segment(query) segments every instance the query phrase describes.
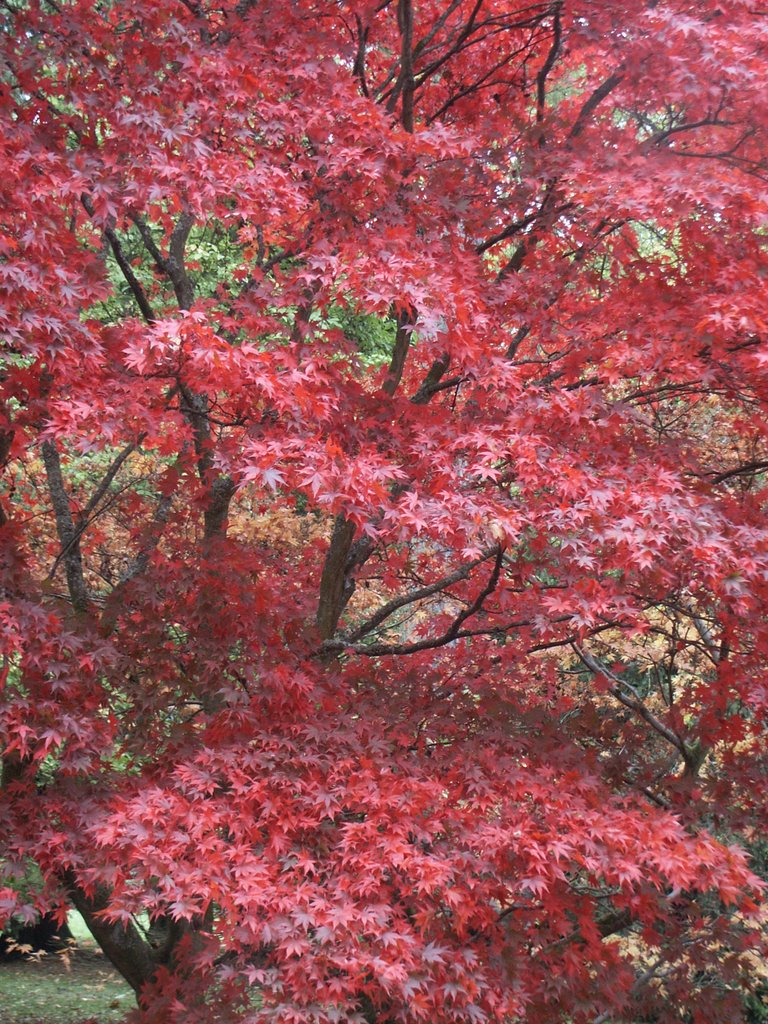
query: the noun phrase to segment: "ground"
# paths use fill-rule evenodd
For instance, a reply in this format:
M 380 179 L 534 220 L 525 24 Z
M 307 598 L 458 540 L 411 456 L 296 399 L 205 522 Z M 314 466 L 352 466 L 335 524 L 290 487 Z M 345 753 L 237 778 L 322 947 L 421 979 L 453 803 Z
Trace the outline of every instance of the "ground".
M 66 955 L 52 953 L 7 963 L 0 964 L 0 1024 L 104 1024 L 118 1024 L 135 1004 L 132 991 L 96 947 L 79 915 L 72 914 L 68 923 L 79 945 Z

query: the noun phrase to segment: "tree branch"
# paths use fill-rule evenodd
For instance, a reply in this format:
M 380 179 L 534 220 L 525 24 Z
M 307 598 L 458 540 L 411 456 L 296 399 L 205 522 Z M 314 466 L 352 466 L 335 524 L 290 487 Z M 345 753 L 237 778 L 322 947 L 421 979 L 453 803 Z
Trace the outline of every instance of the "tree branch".
M 440 636 L 403 644 L 361 644 L 347 641 L 343 638 L 336 640 L 327 639 L 323 644 L 321 649 L 326 652 L 338 652 L 345 650 L 369 656 L 414 654 L 424 650 L 439 648 L 458 639 L 483 635 L 497 635 L 511 628 L 517 628 L 530 623 L 526 622 L 515 622 L 485 629 L 469 630 L 461 630 L 461 625 L 469 618 L 478 612 L 487 598 L 497 586 L 504 555 L 503 548 L 499 547 L 496 552 L 495 563 L 487 584 L 480 592 L 470 606 L 459 614 L 445 633 Z
M 79 540 L 63 478 L 58 450 L 54 441 L 49 440 L 42 442 L 41 451 L 46 473 L 49 493 L 54 510 L 58 537 L 63 555 L 68 588 L 73 608 L 78 612 L 86 611 L 88 604 L 88 592 L 85 584 Z
M 612 682 L 609 691 L 621 704 L 637 713 L 657 734 L 661 736 L 677 750 L 687 764 L 689 757 L 689 751 L 684 740 L 654 715 L 640 699 L 628 696 L 621 689 L 629 687 L 605 665 L 588 652 L 580 648 L 576 643 L 572 643 L 571 647 L 586 667 L 596 675 L 602 676 Z
M 345 605 L 345 591 L 347 587 L 346 569 L 355 531 L 354 523 L 346 519 L 342 513 L 336 516 L 332 535 L 322 572 L 316 622 L 322 639 L 327 640 L 333 635 Z
M 624 77 L 624 66 L 622 65 L 600 85 L 596 88 L 582 106 L 567 138 L 572 140 L 578 137 L 586 127 L 590 117 L 601 103 L 620 83 Z
M 413 313 L 402 313 L 398 316 L 395 342 L 386 379 L 381 387 L 390 397 L 395 393 L 402 377 L 411 341 L 411 337 L 415 320 Z
M 68 553 L 74 544 L 79 542 L 83 534 L 92 520 L 91 516 L 103 498 L 112 482 L 122 466 L 131 453 L 136 449 L 147 434 L 141 434 L 138 439 L 124 448 L 113 461 L 102 480 L 95 490 L 91 498 L 83 510 L 78 515 L 74 533 L 67 545 L 61 549 L 48 575 L 48 580 L 52 579 L 61 561 Z
M 142 286 L 136 277 L 130 264 L 125 255 L 120 241 L 112 226 L 108 226 L 103 230 L 119 268 L 135 299 L 144 320 L 148 323 L 154 323 L 157 318 Z M 88 195 L 82 194 L 81 202 L 91 218 L 96 214 L 93 205 Z
M 448 589 L 457 583 L 468 578 L 473 568 L 490 558 L 496 551 L 492 551 L 485 554 L 445 577 L 395 598 L 385 604 L 372 616 L 351 632 L 345 635 L 340 639 L 353 643 L 373 630 L 398 610 L 406 606 Z
M 561 3 L 557 2 L 554 6 L 553 13 L 553 32 L 551 46 L 544 63 L 537 76 L 536 83 L 537 105 L 536 119 L 539 124 L 544 120 L 544 116 L 546 96 L 546 85 L 547 79 L 553 68 L 560 49 L 561 39 Z M 543 133 L 539 140 L 539 146 L 544 145 L 544 138 Z

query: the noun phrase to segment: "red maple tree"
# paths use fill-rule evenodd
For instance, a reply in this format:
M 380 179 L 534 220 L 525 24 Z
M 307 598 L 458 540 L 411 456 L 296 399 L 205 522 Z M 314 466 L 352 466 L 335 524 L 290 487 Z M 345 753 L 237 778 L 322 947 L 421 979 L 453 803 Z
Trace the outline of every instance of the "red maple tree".
M 136 990 L 143 1022 L 565 1022 L 742 1020 L 760 946 L 759 883 L 746 858 L 765 822 L 768 617 L 767 183 L 766 15 L 749 0 L 381 0 L 179 0 L 2 0 L 0 85 L 0 425 L 2 580 L 0 900 L 5 916 L 79 909 L 108 957 Z M 32 864 L 40 881 L 32 904 L 18 894 Z

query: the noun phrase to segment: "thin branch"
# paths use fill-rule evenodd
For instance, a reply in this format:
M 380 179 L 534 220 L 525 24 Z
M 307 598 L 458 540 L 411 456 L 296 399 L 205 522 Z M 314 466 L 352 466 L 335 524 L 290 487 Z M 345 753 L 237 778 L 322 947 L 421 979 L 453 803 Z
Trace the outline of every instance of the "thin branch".
M 486 584 L 469 607 L 462 611 L 454 620 L 446 632 L 440 636 L 403 644 L 364 644 L 350 643 L 343 638 L 336 640 L 327 639 L 320 650 L 327 652 L 338 652 L 345 650 L 369 656 L 413 654 L 425 650 L 441 647 L 458 639 L 483 635 L 498 635 L 507 629 L 528 625 L 528 622 L 517 622 L 484 629 L 462 630 L 461 625 L 480 610 L 487 599 L 497 586 L 504 558 L 504 550 L 500 545 L 496 550 L 494 567 Z
M 611 684 L 607 690 L 622 704 L 636 713 L 658 734 L 673 746 L 687 763 L 689 756 L 689 752 L 684 740 L 668 727 L 650 711 L 643 702 L 635 697 L 629 697 L 623 690 L 631 688 L 605 665 L 587 651 L 579 647 L 576 643 L 572 643 L 571 647 L 582 662 L 590 671 L 607 679 Z
M 401 38 L 400 72 L 387 104 L 387 110 L 392 113 L 398 100 L 402 94 L 401 115 L 401 122 L 405 131 L 412 133 L 414 129 L 414 87 L 415 83 L 413 59 L 413 9 L 412 0 L 399 0 L 397 12 L 398 26 Z
M 86 506 L 78 515 L 74 532 L 67 543 L 61 549 L 48 575 L 48 580 L 52 579 L 56 572 L 60 563 L 80 540 L 84 532 L 93 520 L 92 514 L 100 503 L 120 469 L 128 457 L 134 452 L 146 435 L 142 433 L 136 441 L 132 442 L 116 456 L 99 485 L 98 485 Z
M 495 550 L 483 555 L 445 577 L 395 598 L 384 605 L 372 616 L 350 633 L 344 635 L 340 640 L 353 643 L 373 630 L 398 610 L 404 607 L 446 590 L 457 583 L 468 578 L 475 567 L 490 558 L 495 552 Z
M 421 55 L 445 25 L 450 17 L 462 4 L 464 0 L 452 0 L 438 19 L 436 19 L 428 33 L 417 42 L 414 48 L 414 56 Z M 484 0 L 476 0 L 476 4 L 471 14 L 468 22 L 463 31 L 471 32 L 477 14 Z
M 78 517 L 81 521 L 87 519 L 101 501 L 115 477 L 126 460 L 141 444 L 146 436 L 146 431 L 139 435 L 137 439 L 129 444 L 116 456 L 85 507 Z
M 522 218 L 512 222 L 503 229 L 484 241 L 475 245 L 475 251 L 479 254 L 481 254 L 498 243 L 511 237 L 538 219 L 542 212 L 542 206 L 538 209 Z
M 560 49 L 561 39 L 561 3 L 554 4 L 553 17 L 553 32 L 551 46 L 544 63 L 537 76 L 536 83 L 537 105 L 536 117 L 537 123 L 541 123 L 544 119 L 546 96 L 546 85 L 548 77 L 553 68 Z M 544 138 L 543 133 L 539 140 L 539 144 L 543 146 Z
M 582 106 L 567 138 L 572 140 L 578 137 L 586 127 L 590 117 L 601 103 L 620 83 L 624 77 L 624 69 L 623 64 L 600 85 L 592 93 Z
M 165 256 L 158 247 L 147 223 L 138 213 L 132 211 L 129 215 L 138 229 L 145 247 L 158 268 L 169 280 L 174 290 L 180 309 L 186 310 L 190 308 L 194 299 L 194 288 L 184 265 L 185 249 L 189 234 L 194 223 L 194 218 L 189 212 L 183 211 L 171 233 L 169 244 L 169 256 Z
M 136 301 L 145 322 L 149 324 L 154 323 L 157 318 L 154 311 L 123 250 L 122 245 L 112 226 L 107 226 L 104 230 L 104 235 L 107 239 L 117 264 Z M 89 197 L 84 193 L 80 200 L 91 218 L 95 215 L 95 210 Z
M 354 77 L 359 80 L 362 93 L 368 99 L 370 94 L 365 75 L 366 48 L 369 31 L 369 26 L 364 26 L 358 13 L 355 17 L 357 29 L 357 38 L 358 46 L 352 71 Z
M 733 478 L 747 475 L 751 476 L 763 471 L 768 470 L 768 460 L 757 460 L 720 473 L 709 472 L 704 475 L 710 478 L 710 482 L 714 484 L 718 484 Z
M 410 401 L 414 404 L 419 405 L 428 404 L 433 394 L 440 389 L 440 382 L 450 366 L 450 355 L 446 352 L 434 360 L 426 376 L 416 392 L 411 397 Z

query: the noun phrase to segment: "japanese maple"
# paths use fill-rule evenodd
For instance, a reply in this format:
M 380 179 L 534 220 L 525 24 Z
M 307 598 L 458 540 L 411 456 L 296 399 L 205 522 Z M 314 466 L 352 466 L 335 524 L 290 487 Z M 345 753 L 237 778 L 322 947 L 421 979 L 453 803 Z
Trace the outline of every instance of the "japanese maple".
M 768 622 L 768 398 L 766 13 L 747 0 L 396 0 L 179 0 L 3 0 L 0 78 L 0 442 L 2 827 L 0 833 L 3 916 L 80 911 L 106 954 L 136 991 L 144 1024 L 224 1020 L 295 1023 L 741 1021 L 761 950 L 759 881 L 748 862 L 765 825 Z M 19 896 L 32 865 L 41 883 L 32 903 Z

